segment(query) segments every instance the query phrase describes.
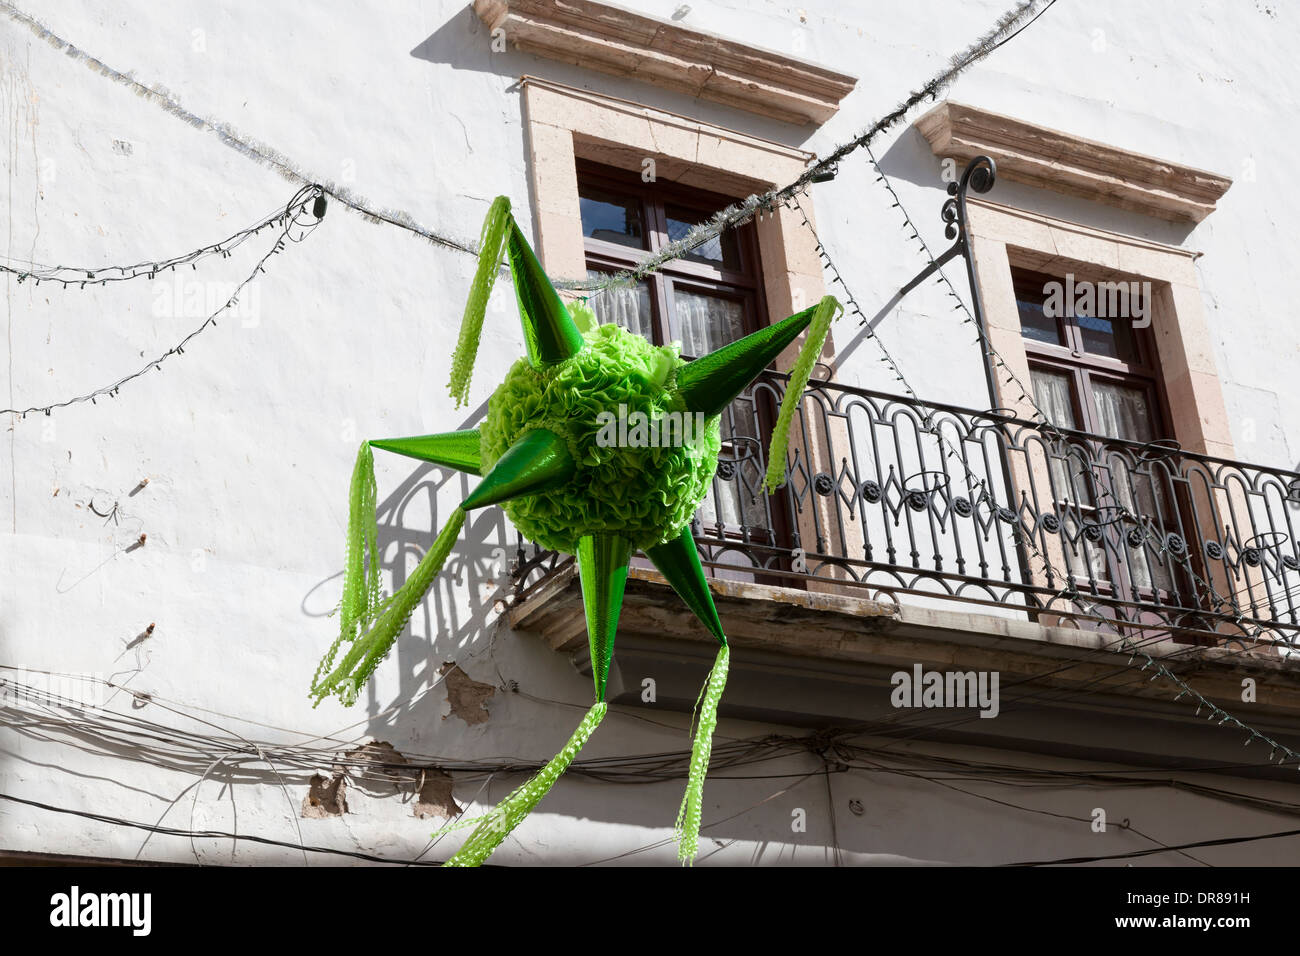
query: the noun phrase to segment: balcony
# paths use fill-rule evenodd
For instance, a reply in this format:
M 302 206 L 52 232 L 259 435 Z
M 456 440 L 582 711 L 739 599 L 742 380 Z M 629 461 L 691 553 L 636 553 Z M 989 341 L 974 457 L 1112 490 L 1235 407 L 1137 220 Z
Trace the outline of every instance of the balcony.
M 975 610 L 1012 621 L 1215 647 L 1256 656 L 1286 657 L 1300 630 L 1300 474 L 1182 451 L 1172 440 L 1141 445 L 1021 420 L 999 410 L 982 411 L 911 400 L 825 381 L 811 383 L 791 429 L 786 484 L 770 497 L 760 490 L 766 451 L 763 426 L 781 400 L 785 379 L 773 373 L 729 408 L 723 418 L 723 452 L 711 497 L 696 516 L 693 533 L 720 594 L 744 585 L 863 599 L 879 607 Z M 569 560 L 520 542 L 514 570 L 516 606 L 526 604 Z

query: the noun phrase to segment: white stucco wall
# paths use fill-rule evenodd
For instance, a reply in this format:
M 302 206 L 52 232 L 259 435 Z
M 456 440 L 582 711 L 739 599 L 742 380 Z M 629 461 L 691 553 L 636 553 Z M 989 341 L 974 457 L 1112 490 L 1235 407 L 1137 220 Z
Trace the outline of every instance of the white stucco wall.
M 469 419 L 445 397 L 450 354 L 473 261 L 333 207 L 314 234 L 271 261 L 243 320 L 222 320 L 173 361 L 100 404 L 7 422 L 0 449 L 0 665 L 109 675 L 242 736 L 289 743 L 316 735 L 389 741 L 403 751 L 460 760 L 549 757 L 577 718 L 591 687 L 563 657 L 493 624 L 500 578 L 490 556 L 515 540 L 499 510 L 474 515 L 432 597 L 352 712 L 331 701 L 312 711 L 305 687 L 333 633 L 349 469 L 359 439 L 453 429 Z M 244 2 L 103 5 L 23 0 L 21 8 L 113 67 L 173 91 L 186 107 L 272 146 L 308 170 L 455 236 L 474 238 L 491 197 L 507 192 L 527 228 L 528 182 L 516 78 L 525 72 L 586 86 L 824 153 L 892 106 L 1000 15 L 1005 1 L 900 4 L 692 2 L 687 24 L 820 61 L 861 77 L 837 116 L 820 130 L 799 130 L 668 92 L 512 52 L 490 53 L 486 30 L 462 2 L 291 5 Z M 1086 223 L 1194 248 L 1239 458 L 1291 468 L 1300 452 L 1298 336 L 1289 309 L 1296 193 L 1288 188 L 1297 130 L 1296 11 L 1243 3 L 1059 4 L 948 92 L 953 99 L 1234 177 L 1217 213 L 1193 229 L 1004 183 L 995 198 Z M 285 202 L 298 187 L 67 57 L 0 16 L 4 220 L 0 244 L 7 258 L 89 266 L 173 255 L 220 238 Z M 226 767 L 164 767 L 87 742 L 0 725 L 0 792 L 129 819 L 298 840 L 293 817 L 307 789 L 300 774 L 283 790 L 254 766 L 231 789 Z M 202 319 L 167 308 L 171 289 L 141 280 L 105 289 L 61 291 L 4 280 L 1 404 L 38 405 L 87 391 L 137 367 Z M 1019 812 L 896 775 L 836 777 L 836 804 L 860 798 L 870 812 L 836 819 L 849 859 L 988 862 L 1146 847 L 1139 838 Z M 571 780 L 501 849 L 497 862 L 586 862 L 669 838 L 681 783 L 628 787 Z M 869 315 L 923 266 L 862 156 L 814 192 L 821 234 Z M 708 818 L 742 814 L 714 832 L 732 843 L 716 861 L 826 860 L 830 835 L 824 779 L 710 782 Z M 977 349 L 929 283 L 877 328 L 919 391 L 936 401 L 986 406 Z M 299 821 L 304 841 L 406 859 L 423 848 L 432 825 L 394 795 L 352 792 L 346 817 Z M 17 805 L 0 805 L 0 848 L 133 858 L 145 834 Z M 379 455 L 380 500 L 413 498 L 394 534 L 421 552 L 469 483 Z M 934 249 L 943 248 L 939 165 L 917 132 L 906 126 L 881 139 L 874 150 Z M 1125 793 L 1122 813 L 1168 842 L 1205 837 L 1208 814 L 1230 812 L 1201 798 L 1152 790 Z M 613 713 L 585 756 L 650 753 L 687 747 L 684 715 Z M 469 727 L 447 710 L 432 672 L 451 659 L 480 681 L 516 680 L 524 694 L 498 693 L 488 722 Z M 508 289 L 500 285 L 474 380 L 472 411 L 523 349 Z M 296 850 L 157 836 L 142 851 L 150 859 L 292 863 Z M 234 257 L 176 275 L 184 282 L 237 283 L 269 241 L 257 239 Z M 889 388 L 869 342 L 856 349 L 839 377 L 848 384 Z M 1214 862 L 1282 862 L 1290 851 L 1281 843 L 1208 851 Z M 1023 800 L 1087 817 L 1097 796 L 1052 790 Z M 1232 809 L 1224 832 L 1281 830 L 1277 817 Z M 216 732 L 155 703 L 130 712 L 193 731 Z M 793 758 L 769 765 L 773 775 L 816 770 L 816 761 Z M 783 729 L 723 722 L 723 738 Z M 628 4 L 667 18 L 676 0 Z M 808 809 L 808 832 L 790 832 L 791 811 Z M 1255 791 L 1294 800 L 1289 787 L 1254 783 Z M 671 843 L 629 861 L 672 860 Z M 462 780 L 455 796 L 472 801 L 482 780 Z M 500 798 L 515 781 L 494 780 L 483 798 Z M 124 647 L 153 622 L 153 634 L 135 649 Z

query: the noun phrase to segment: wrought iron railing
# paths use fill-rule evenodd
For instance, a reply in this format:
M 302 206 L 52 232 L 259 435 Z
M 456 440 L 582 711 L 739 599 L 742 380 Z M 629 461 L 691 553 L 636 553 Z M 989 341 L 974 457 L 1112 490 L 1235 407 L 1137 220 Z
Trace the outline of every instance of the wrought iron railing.
M 916 401 L 830 382 L 811 383 L 791 430 L 785 485 L 769 496 L 762 491 L 765 457 L 764 426 L 781 400 L 784 378 L 773 373 L 761 381 L 723 413 L 723 453 L 711 495 L 697 514 L 693 530 L 706 565 L 718 575 L 820 590 L 835 589 L 893 601 L 955 601 L 990 606 L 1000 613 L 1119 632 L 1140 628 L 1147 636 L 1165 631 L 1182 640 L 1208 639 L 1293 645 L 1300 625 L 1300 474 L 1182 451 L 1174 441 L 1143 444 L 1039 425 L 1004 413 Z M 517 588 L 525 593 L 560 565 L 556 556 L 521 543 L 515 569 Z
M 893 600 L 968 602 L 1045 622 L 1196 641 L 1294 646 L 1300 629 L 1300 473 L 1184 452 L 1173 440 L 1139 444 L 1022 420 L 1001 409 L 978 411 L 863 390 L 828 381 L 811 383 L 791 432 L 785 483 L 773 496 L 764 494 L 765 435 L 783 393 L 784 377 L 771 373 L 723 413 L 724 450 L 710 497 L 697 513 L 693 531 L 706 564 L 715 574 L 812 589 L 848 589 Z M 996 165 L 988 156 L 976 156 L 949 190 L 940 212 L 953 245 L 902 288 L 895 302 L 958 255 L 965 260 L 972 318 L 986 342 L 982 300 L 966 235 L 966 192 L 988 193 L 996 181 Z M 521 596 L 560 566 L 558 557 L 521 544 L 515 570 Z M 992 351 L 986 349 L 984 368 L 990 401 L 998 402 Z

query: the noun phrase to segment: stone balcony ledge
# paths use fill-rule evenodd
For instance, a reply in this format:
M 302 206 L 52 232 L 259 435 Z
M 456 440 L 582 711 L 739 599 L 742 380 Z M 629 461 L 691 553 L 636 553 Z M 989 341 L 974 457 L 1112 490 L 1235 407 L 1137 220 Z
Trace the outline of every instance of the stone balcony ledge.
M 1177 688 L 1164 679 L 1154 681 L 1114 645 L 1115 633 L 1037 623 L 1018 613 L 1005 615 L 936 609 L 908 602 L 898 606 L 847 594 L 711 579 L 711 588 L 734 651 L 723 714 L 799 727 L 854 727 L 885 736 L 908 732 L 889 702 L 891 674 L 919 665 L 926 671 L 998 671 L 1004 700 L 1027 697 L 1030 704 L 1009 706 L 998 720 L 967 719 L 929 734 L 932 738 L 1033 750 L 1064 756 L 1084 754 L 1124 763 L 1178 766 L 1240 766 L 1240 773 L 1268 775 L 1275 770 L 1241 745 L 1241 735 L 1212 728 L 1187 700 L 1174 701 Z M 651 675 L 657 685 L 655 708 L 690 712 L 717 645 L 655 571 L 633 566 L 629 574 L 609 685 L 610 702 L 642 707 L 642 680 Z M 1154 659 L 1165 658 L 1198 691 L 1258 729 L 1300 750 L 1300 669 L 1268 647 L 1247 651 L 1211 646 L 1191 646 L 1167 639 L 1144 644 Z M 578 671 L 590 675 L 583 605 L 575 567 L 569 562 L 532 587 L 506 610 L 506 623 L 570 657 Z M 1242 679 L 1256 680 L 1258 701 L 1242 703 Z

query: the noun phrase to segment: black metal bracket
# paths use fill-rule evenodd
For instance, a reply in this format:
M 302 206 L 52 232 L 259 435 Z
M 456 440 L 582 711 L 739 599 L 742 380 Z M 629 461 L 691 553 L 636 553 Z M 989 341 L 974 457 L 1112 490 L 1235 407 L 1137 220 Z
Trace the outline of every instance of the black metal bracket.
M 916 276 L 901 288 L 897 297 L 903 297 L 959 254 L 966 255 L 968 251 L 966 198 L 969 190 L 982 194 L 991 190 L 996 180 L 996 164 L 991 157 L 980 155 L 970 161 L 959 180 L 951 182 L 947 185 L 948 198 L 941 209 L 941 216 L 946 223 L 945 234 L 947 238 L 956 240 L 952 246 L 928 265 Z
M 979 155 L 969 161 L 959 180 L 950 182 L 947 187 L 948 197 L 941 208 L 940 215 L 946 224 L 945 237 L 955 240 L 953 245 L 931 262 L 894 296 L 891 303 L 895 304 L 959 254 L 965 258 L 967 280 L 971 298 L 973 319 L 977 326 L 982 346 L 987 340 L 983 303 L 977 278 L 973 250 L 968 231 L 967 195 L 971 190 L 980 194 L 990 192 L 996 180 L 996 162 L 988 155 Z M 988 349 L 981 348 L 991 410 L 998 408 L 999 400 L 993 357 Z
M 964 258 L 972 308 L 972 319 L 976 324 L 991 411 L 999 408 L 1000 399 L 992 350 L 986 347 L 988 342 L 982 298 L 977 278 L 973 246 L 969 238 L 967 196 L 971 190 L 983 195 L 991 190 L 996 180 L 996 162 L 988 155 L 978 155 L 968 162 L 959 180 L 950 182 L 947 187 L 948 196 L 939 212 L 946 225 L 945 236 L 955 242 L 903 287 L 895 297 L 895 303 L 960 254 Z M 1003 482 L 1007 502 L 1015 501 L 1015 495 L 1008 462 L 1004 461 Z M 1017 539 L 1017 549 L 1020 553 L 1021 565 L 1028 581 L 1028 557 L 1022 542 Z

